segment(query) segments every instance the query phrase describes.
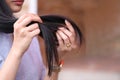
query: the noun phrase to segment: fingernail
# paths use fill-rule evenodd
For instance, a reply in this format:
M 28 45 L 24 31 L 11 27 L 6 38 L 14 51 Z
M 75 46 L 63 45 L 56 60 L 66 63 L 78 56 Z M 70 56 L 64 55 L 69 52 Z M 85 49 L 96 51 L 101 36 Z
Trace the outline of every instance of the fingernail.
M 65 23 L 69 23 L 68 20 L 65 20 Z
M 65 20 L 66 25 L 70 25 L 70 22 L 67 20 Z
M 65 28 L 63 27 L 58 28 L 61 29 L 61 30 Z

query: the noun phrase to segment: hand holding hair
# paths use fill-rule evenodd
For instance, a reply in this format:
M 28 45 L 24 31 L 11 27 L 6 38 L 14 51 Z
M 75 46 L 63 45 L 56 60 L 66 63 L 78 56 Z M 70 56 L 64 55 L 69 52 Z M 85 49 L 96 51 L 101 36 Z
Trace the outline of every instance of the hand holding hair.
M 79 28 L 72 20 L 62 16 L 56 15 L 43 15 L 45 16 L 40 16 L 40 18 L 41 18 L 43 22 L 42 23 L 34 21 L 31 22 L 27 25 L 32 25 L 34 23 L 38 23 L 41 33 L 40 31 L 39 36 L 40 36 L 44 39 L 45 43 L 46 52 L 48 65 L 49 70 L 48 75 L 51 76 L 53 70 L 53 66 L 54 62 L 55 61 L 58 66 L 59 64 L 59 58 L 57 50 L 57 48 L 59 44 L 58 39 L 60 38 L 58 34 L 57 35 L 55 34 L 60 32 L 57 32 L 61 29 L 62 31 L 62 28 L 65 28 L 70 31 L 74 31 L 75 33 L 75 37 L 76 35 L 75 39 L 80 41 L 79 42 L 81 45 L 82 41 L 82 34 L 80 29 Z M 3 22 L 0 22 L 0 32 L 9 33 L 13 33 L 13 25 L 16 21 L 18 19 L 15 19 L 15 20 Z M 67 23 L 68 26 L 70 24 L 66 21 L 70 22 L 71 26 L 72 24 L 71 28 L 72 26 L 74 30 L 73 30 L 70 28 L 66 27 L 66 23 Z M 65 45 L 68 47 L 71 45 L 68 43 Z

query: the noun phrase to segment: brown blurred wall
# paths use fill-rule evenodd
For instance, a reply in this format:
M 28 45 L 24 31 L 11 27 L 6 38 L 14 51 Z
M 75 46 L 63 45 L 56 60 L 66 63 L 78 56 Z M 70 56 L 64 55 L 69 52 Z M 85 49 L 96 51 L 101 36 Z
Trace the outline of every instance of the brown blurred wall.
M 106 57 L 119 58 L 120 56 L 120 27 L 120 0 L 97 0 L 100 2 L 98 2 L 96 7 L 95 9 L 87 10 L 86 10 L 84 18 L 85 27 L 86 35 L 86 54 L 91 55 L 97 55 Z
M 85 37 L 85 45 L 86 47 L 83 52 L 84 52 L 86 56 L 95 56 L 110 57 L 119 58 L 120 54 L 119 55 L 120 49 L 120 4 L 119 6 L 120 0 L 56 0 L 38 0 L 39 5 L 38 12 L 40 15 L 47 14 L 58 14 L 67 16 L 71 18 L 75 21 L 76 21 L 78 25 L 82 25 L 81 24 L 84 26 L 80 26 L 80 28 L 82 31 Z

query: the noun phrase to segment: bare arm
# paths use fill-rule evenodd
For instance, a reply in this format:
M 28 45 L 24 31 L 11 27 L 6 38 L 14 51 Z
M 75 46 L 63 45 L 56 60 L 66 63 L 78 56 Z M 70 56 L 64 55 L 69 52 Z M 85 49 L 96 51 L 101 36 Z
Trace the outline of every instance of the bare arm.
M 19 52 L 14 50 L 15 49 L 11 49 L 11 50 L 5 62 L 0 71 L 0 80 L 15 80 L 16 73 L 18 69 L 21 59 L 22 58 L 14 54 L 19 54 Z
M 40 32 L 38 25 L 39 24 L 35 24 L 29 25 L 30 26 L 26 27 L 31 21 L 36 21 L 41 22 L 40 18 L 39 17 L 39 16 L 32 14 L 26 14 L 22 16 L 15 22 L 14 27 L 14 38 L 12 47 L 2 67 L 0 71 L 0 80 L 15 80 L 16 74 L 18 70 L 20 62 L 21 62 L 21 59 L 23 55 L 28 48 L 33 38 L 33 37 L 37 36 Z

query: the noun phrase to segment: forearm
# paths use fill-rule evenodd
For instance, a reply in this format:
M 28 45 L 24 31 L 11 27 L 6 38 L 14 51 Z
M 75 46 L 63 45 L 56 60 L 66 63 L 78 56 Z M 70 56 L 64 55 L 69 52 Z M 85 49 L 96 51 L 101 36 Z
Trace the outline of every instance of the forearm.
M 0 71 L 0 80 L 15 80 L 15 77 L 20 63 L 21 59 L 21 57 L 15 54 L 18 53 L 18 52 L 13 49 L 11 49 L 10 54 L 9 52 L 8 56 L 5 61 Z
M 7 57 L 0 71 L 0 80 L 15 80 L 16 74 L 18 70 L 21 59 L 24 54 L 24 53 L 29 47 L 33 38 L 37 36 L 38 36 L 38 35 L 40 32 L 39 25 L 36 23 L 29 25 L 27 25 L 33 21 L 34 22 L 42 22 L 39 16 L 34 14 L 26 14 L 22 16 L 14 23 L 14 31 L 13 36 L 14 34 L 13 41 L 13 45 L 10 51 L 10 52 Z

